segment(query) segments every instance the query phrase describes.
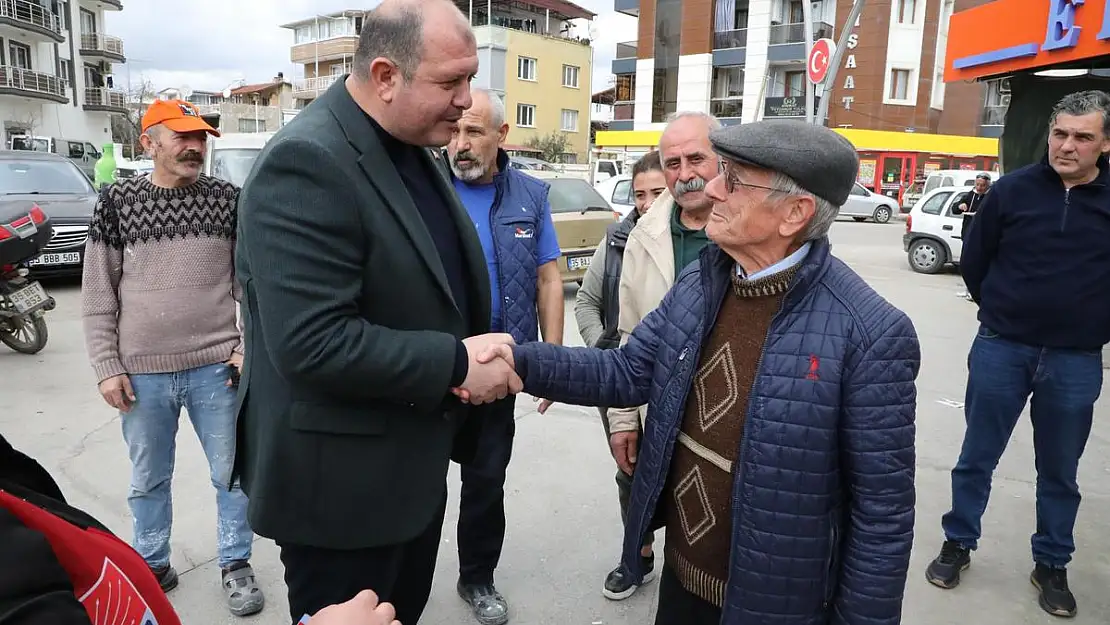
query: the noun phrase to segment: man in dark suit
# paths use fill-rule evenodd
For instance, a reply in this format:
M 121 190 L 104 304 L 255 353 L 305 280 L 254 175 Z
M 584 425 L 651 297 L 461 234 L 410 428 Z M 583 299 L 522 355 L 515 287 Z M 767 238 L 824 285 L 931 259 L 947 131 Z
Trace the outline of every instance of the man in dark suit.
M 452 388 L 472 389 L 488 403 L 520 390 L 520 382 L 508 367 L 491 371 L 470 364 L 489 342 L 512 342 L 508 334 L 462 339 L 489 331 L 491 305 L 488 278 L 477 234 L 449 184 L 444 163 L 427 148 L 447 145 L 461 113 L 471 105 L 469 83 L 479 68 L 475 40 L 465 17 L 448 0 L 387 0 L 365 17 L 351 76 L 336 84 L 268 141 L 240 197 L 236 267 L 242 287 L 246 353 L 241 382 L 236 466 L 250 500 L 249 517 L 256 532 L 279 544 L 293 620 L 369 589 L 396 606 L 400 622 L 416 625 L 430 593 L 446 499 L 446 475 L 450 459 L 471 461 L 480 409 L 469 412 L 449 393 Z

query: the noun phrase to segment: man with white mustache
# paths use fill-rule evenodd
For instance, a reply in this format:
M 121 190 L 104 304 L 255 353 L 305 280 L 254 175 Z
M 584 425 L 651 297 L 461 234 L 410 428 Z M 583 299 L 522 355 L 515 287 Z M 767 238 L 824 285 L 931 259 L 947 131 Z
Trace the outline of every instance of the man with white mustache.
M 719 174 L 719 162 L 709 138 L 710 131 L 722 126 L 717 119 L 703 112 L 679 112 L 670 117 L 660 139 L 659 148 L 667 190 L 655 200 L 650 211 L 644 215 L 630 233 L 625 251 L 619 290 L 619 315 L 618 328 L 622 345 L 641 320 L 657 307 L 683 269 L 697 258 L 708 242 L 704 229 L 709 219 L 714 202 L 703 193 L 707 183 Z M 636 463 L 643 417 L 647 406 L 636 408 L 611 408 L 608 412 L 611 452 L 621 470 L 632 476 Z M 622 565 L 608 573 L 602 594 L 611 600 L 622 600 L 632 595 L 638 588 Z M 652 538 L 649 534 L 641 551 L 645 571 L 644 584 L 655 577 Z

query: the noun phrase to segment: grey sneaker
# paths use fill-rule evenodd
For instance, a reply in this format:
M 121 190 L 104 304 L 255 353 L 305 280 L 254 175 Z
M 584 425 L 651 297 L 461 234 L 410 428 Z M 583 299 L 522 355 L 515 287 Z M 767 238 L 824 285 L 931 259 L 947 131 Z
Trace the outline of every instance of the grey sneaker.
M 492 584 L 464 584 L 460 581 L 457 585 L 457 590 L 460 596 L 470 605 L 476 619 L 481 625 L 503 625 L 508 622 L 509 618 L 507 602 Z
M 262 610 L 265 602 L 263 593 L 257 585 L 252 567 L 246 562 L 235 562 L 222 571 L 222 583 L 227 599 L 227 604 L 231 613 L 236 616 L 246 616 L 256 614 Z

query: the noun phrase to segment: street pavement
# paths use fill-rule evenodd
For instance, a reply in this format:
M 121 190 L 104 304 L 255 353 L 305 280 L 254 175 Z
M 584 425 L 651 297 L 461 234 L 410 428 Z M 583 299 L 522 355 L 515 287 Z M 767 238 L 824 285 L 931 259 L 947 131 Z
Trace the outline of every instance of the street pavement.
M 1050 623 L 1054 619 L 1041 611 L 1028 578 L 1032 566 L 1028 540 L 1034 528 L 1034 459 L 1027 417 L 1018 427 L 995 476 L 993 497 L 983 522 L 984 537 L 960 588 L 945 592 L 927 584 L 922 571 L 940 547 L 939 517 L 949 506 L 949 470 L 956 459 L 963 432 L 962 402 L 966 375 L 966 354 L 976 327 L 974 305 L 957 296 L 963 284 L 954 272 L 933 276 L 916 275 L 908 268 L 901 241 L 904 222 L 884 224 L 838 222 L 832 230 L 833 252 L 860 273 L 878 292 L 912 317 L 921 341 L 923 362 L 918 380 L 917 457 L 917 528 L 903 616 L 905 625 L 1010 625 Z M 608 602 L 600 593 L 603 577 L 617 562 L 621 531 L 613 477 L 615 470 L 594 408 L 555 405 L 546 416 L 537 415 L 533 399 L 523 395 L 517 400 L 517 436 L 506 488 L 508 535 L 497 577 L 498 586 L 511 603 L 512 623 L 566 625 L 650 625 L 654 619 L 656 583 L 623 602 Z M 130 470 L 117 416 L 98 396 L 82 343 L 79 285 L 71 281 L 47 285 L 59 304 L 47 317 L 51 335 L 47 349 L 33 357 L 0 350 L 0 428 L 15 446 L 37 457 L 54 475 L 69 498 L 129 540 L 130 522 L 126 499 Z M 276 625 L 289 623 L 277 547 L 268 539 L 256 539 L 253 563 L 269 602 L 263 614 L 243 620 L 230 616 L 225 609 L 215 558 L 215 498 L 201 450 L 186 420 L 182 420 L 174 485 L 173 563 L 181 573 L 181 586 L 170 594 L 186 625 L 231 624 Z M 1081 468 L 1080 482 L 1084 497 L 1076 530 L 1077 555 L 1068 572 L 1079 604 L 1078 624 L 1110 623 L 1110 556 L 1107 529 L 1110 512 L 1110 430 L 1098 417 Z M 434 625 L 474 623 L 455 591 L 458 472 L 453 466 L 449 486 L 451 494 L 433 593 L 421 624 Z M 566 343 L 581 344 L 573 316 L 574 287 L 567 287 Z M 1097 417 L 1107 414 L 1107 399 L 1096 407 Z

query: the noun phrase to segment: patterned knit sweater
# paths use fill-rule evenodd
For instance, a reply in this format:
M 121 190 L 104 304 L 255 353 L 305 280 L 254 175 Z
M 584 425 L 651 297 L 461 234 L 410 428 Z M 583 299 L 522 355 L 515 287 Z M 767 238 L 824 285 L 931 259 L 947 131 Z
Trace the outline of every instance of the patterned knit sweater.
M 82 285 L 83 317 L 87 350 L 98 381 L 124 373 L 134 374 L 176 372 L 229 360 L 233 351 L 242 352 L 241 333 L 236 320 L 239 292 L 234 279 L 233 258 L 239 189 L 230 183 L 203 175 L 191 185 L 173 189 L 158 187 L 146 175 L 108 185 L 101 191 L 89 230 Z
M 770 324 L 796 271 L 796 267 L 751 281 L 734 276 L 733 287 L 724 299 L 715 324 L 703 349 L 685 409 L 665 492 L 664 511 L 667 530 L 665 561 L 687 591 L 719 607 L 723 604 L 725 584 L 728 578 L 731 534 L 733 469 L 739 452 L 749 398 Z

